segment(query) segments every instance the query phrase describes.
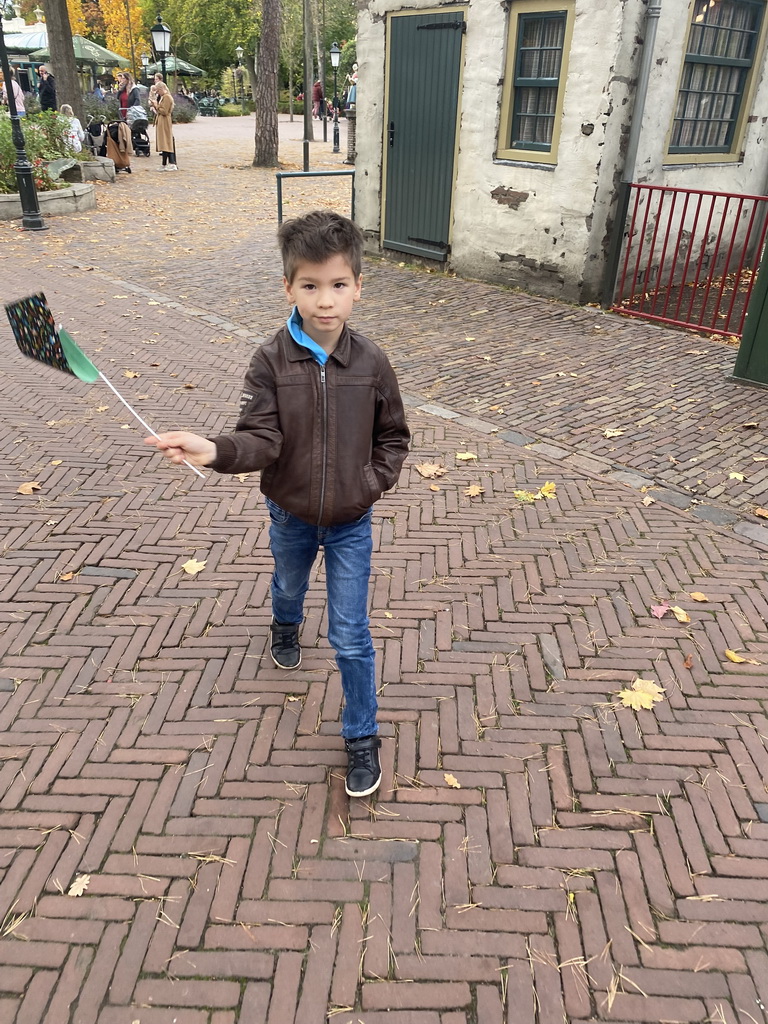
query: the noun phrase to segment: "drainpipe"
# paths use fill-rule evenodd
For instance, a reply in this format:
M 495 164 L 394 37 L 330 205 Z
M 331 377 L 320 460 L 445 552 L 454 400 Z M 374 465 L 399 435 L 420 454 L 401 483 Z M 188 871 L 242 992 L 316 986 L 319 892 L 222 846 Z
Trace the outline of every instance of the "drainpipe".
M 617 194 L 617 203 L 602 289 L 602 306 L 607 309 L 612 305 L 630 196 L 630 187 L 634 176 L 651 71 L 658 23 L 661 11 L 661 0 L 648 0 L 645 22 L 645 35 L 640 67 L 635 92 L 635 97 L 626 154 Z

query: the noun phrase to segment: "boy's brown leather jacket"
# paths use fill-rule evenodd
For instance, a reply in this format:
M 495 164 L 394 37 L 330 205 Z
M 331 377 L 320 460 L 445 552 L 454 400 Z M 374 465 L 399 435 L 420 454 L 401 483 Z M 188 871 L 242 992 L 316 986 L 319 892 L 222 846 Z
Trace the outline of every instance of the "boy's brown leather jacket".
M 240 418 L 233 433 L 212 438 L 217 447 L 217 457 L 210 467 L 219 472 L 233 474 L 261 470 L 261 492 L 281 507 L 306 522 L 324 526 L 348 522 L 361 517 L 377 499 L 397 482 L 410 439 L 396 377 L 384 353 L 371 341 L 345 326 L 336 348 L 323 368 L 317 363 L 309 351 L 296 343 L 285 327 L 254 353 L 246 376 Z

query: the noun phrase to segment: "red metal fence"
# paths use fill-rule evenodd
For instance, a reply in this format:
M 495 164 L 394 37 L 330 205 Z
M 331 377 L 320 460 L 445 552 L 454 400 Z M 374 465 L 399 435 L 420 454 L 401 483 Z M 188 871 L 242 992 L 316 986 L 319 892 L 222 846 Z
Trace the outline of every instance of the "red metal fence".
M 768 229 L 768 197 L 638 184 L 632 184 L 624 242 L 613 309 L 624 314 L 723 335 L 740 336 Z

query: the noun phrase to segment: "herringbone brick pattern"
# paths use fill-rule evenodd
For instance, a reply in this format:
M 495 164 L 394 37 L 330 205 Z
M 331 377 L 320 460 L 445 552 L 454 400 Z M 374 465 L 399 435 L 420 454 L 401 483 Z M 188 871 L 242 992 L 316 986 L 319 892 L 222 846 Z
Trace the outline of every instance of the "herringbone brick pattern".
M 400 483 L 376 508 L 372 619 L 378 657 L 384 780 L 376 799 L 349 803 L 344 794 L 339 682 L 327 641 L 321 564 L 308 594 L 301 671 L 279 674 L 266 654 L 270 565 L 264 515 L 255 477 L 198 479 L 142 448 L 126 413 L 113 397 L 20 359 L 2 327 L 5 372 L 0 380 L 0 414 L 5 471 L 0 510 L 0 1023 L 18 1024 L 551 1024 L 569 1021 L 768 1023 L 768 687 L 768 566 L 762 551 L 660 502 L 645 506 L 642 495 L 464 425 L 413 408 L 414 449 Z M 44 286 L 87 348 L 154 425 L 185 424 L 212 433 L 232 422 L 255 321 L 232 320 L 233 329 L 116 286 L 104 267 L 91 274 L 58 253 L 33 272 L 21 262 L 8 269 L 5 287 Z M 616 696 L 638 676 L 656 681 L 666 692 L 653 711 L 629 711 Z M 664 600 L 688 613 L 690 623 L 650 612 Z M 421 463 L 442 464 L 447 472 L 433 481 L 418 474 Z M 192 556 L 206 567 L 193 577 L 181 567 Z M 555 496 L 525 501 L 550 480 Z M 26 497 L 15 490 L 30 479 L 41 489 Z

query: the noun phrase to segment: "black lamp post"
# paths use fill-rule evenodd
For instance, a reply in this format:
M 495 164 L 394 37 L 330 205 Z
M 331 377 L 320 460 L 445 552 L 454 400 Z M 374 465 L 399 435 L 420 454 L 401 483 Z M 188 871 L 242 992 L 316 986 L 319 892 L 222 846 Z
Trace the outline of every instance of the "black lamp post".
M 161 62 L 164 82 L 167 84 L 166 65 L 165 61 L 171 50 L 171 31 L 169 27 L 163 23 L 162 16 L 158 14 L 156 20 L 150 31 L 153 45 L 156 56 L 160 58 Z
M 149 57 L 146 53 L 142 53 L 140 58 L 141 60 L 144 84 L 147 84 L 148 80 L 148 75 Z
M 12 128 L 12 138 L 16 153 L 14 168 L 17 180 L 22 210 L 22 226 L 24 230 L 44 230 L 48 229 L 40 212 L 32 167 L 25 150 L 25 140 L 21 127 L 13 87 L 13 79 L 6 49 L 2 23 L 3 13 L 0 9 L 0 63 L 3 73 Z
M 242 58 L 244 54 L 244 50 L 242 46 L 238 45 L 235 49 L 235 52 L 237 60 L 237 66 L 240 71 L 240 90 L 241 114 L 244 113 L 245 98 L 244 95 L 244 82 L 242 74 L 241 64 Z M 234 98 L 237 100 L 237 91 Z
M 333 105 L 334 109 L 333 120 L 333 144 L 332 153 L 340 153 L 339 140 L 339 123 L 338 114 L 339 100 L 337 90 L 337 74 L 340 61 L 341 50 L 337 42 L 334 41 L 330 48 L 330 57 L 333 70 L 334 80 L 334 92 Z

